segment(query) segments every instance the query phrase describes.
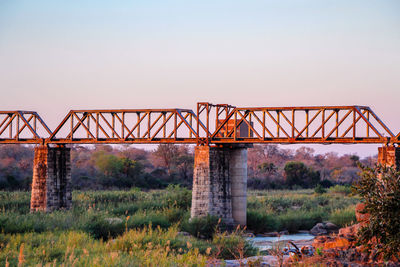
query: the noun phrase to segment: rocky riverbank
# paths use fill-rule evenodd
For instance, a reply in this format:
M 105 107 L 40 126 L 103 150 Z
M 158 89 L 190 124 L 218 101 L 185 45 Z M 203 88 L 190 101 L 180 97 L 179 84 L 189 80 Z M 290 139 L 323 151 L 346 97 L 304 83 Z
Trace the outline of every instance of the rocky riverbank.
M 356 211 L 357 224 L 347 227 L 339 229 L 333 224 L 328 222 L 320 223 L 314 226 L 310 232 L 317 237 L 304 240 L 296 238 L 302 235 L 292 235 L 294 240 L 290 240 L 290 235 L 278 235 L 274 241 L 271 233 L 266 234 L 262 243 L 262 238 L 253 238 L 253 244 L 259 248 L 268 247 L 266 250 L 270 255 L 251 257 L 239 260 L 227 260 L 223 263 L 230 267 L 243 266 L 290 266 L 294 265 L 309 266 L 349 266 L 353 267 L 366 266 L 400 266 L 400 262 L 386 261 L 384 262 L 375 249 L 367 253 L 364 247 L 357 245 L 357 234 L 360 229 L 368 223 L 369 219 L 368 214 L 361 213 L 364 207 L 363 204 L 357 204 Z M 278 239 L 283 236 L 282 240 Z

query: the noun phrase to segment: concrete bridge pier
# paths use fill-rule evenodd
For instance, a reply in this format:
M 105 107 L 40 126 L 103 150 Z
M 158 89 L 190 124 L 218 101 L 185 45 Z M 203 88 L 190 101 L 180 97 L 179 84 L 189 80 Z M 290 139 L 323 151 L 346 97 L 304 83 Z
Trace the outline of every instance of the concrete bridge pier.
M 393 166 L 398 170 L 400 170 L 400 147 L 388 146 L 378 147 L 378 163 L 388 166 Z
M 221 218 L 224 223 L 234 225 L 238 224 L 242 225 L 246 225 L 247 189 L 247 147 L 235 145 L 229 146 L 196 146 L 195 150 L 194 171 L 192 197 L 191 218 L 201 217 L 209 215 L 213 215 Z
M 37 146 L 34 151 L 33 177 L 32 182 L 31 203 L 30 208 L 31 212 L 38 211 L 44 211 L 48 212 L 60 209 L 69 209 L 72 204 L 71 177 L 70 148 L 66 148 L 65 146 L 52 147 L 44 146 Z

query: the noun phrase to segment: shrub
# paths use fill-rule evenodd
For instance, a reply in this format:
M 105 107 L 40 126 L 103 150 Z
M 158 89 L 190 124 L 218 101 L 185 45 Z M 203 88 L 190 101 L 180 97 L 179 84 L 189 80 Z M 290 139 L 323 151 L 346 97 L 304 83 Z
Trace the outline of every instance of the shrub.
M 287 162 L 284 168 L 286 182 L 289 187 L 293 189 L 295 185 L 302 187 L 313 187 L 318 183 L 320 182 L 320 174 L 318 171 L 314 171 L 311 167 L 307 167 L 303 162 L 290 161 L 292 162 Z
M 321 210 L 317 210 L 315 211 L 307 212 L 289 211 L 285 214 L 280 215 L 276 218 L 278 222 L 279 230 L 287 230 L 290 232 L 296 232 L 299 230 L 308 230 L 312 228 L 316 224 L 323 221 L 324 216 L 324 212 Z
M 123 233 L 125 229 L 125 224 L 123 220 L 119 218 L 107 218 L 103 215 L 97 216 L 99 215 L 93 215 L 83 226 L 83 230 L 90 234 L 94 238 L 106 240 L 111 237 L 115 237 Z
M 204 238 L 209 239 L 213 236 L 220 221 L 218 217 L 207 215 L 209 216 L 197 218 L 193 218 L 189 221 L 185 221 L 182 225 L 182 229 L 187 232 L 196 237 Z
M 258 251 L 250 242 L 246 241 L 241 230 L 237 229 L 234 233 L 229 234 L 226 232 L 221 233 L 217 232 L 214 236 L 212 243 L 216 248 L 219 253 L 218 257 L 224 259 L 243 259 L 244 257 L 248 257 L 256 255 Z
M 247 211 L 247 227 L 256 233 L 263 233 L 272 231 L 277 230 L 277 223 L 275 219 L 272 215 L 266 213 L 262 213 L 257 211 Z
M 170 208 L 166 208 L 162 210 L 162 213 L 167 219 L 170 223 L 180 223 L 186 219 L 188 219 L 190 215 L 190 212 L 186 210 L 184 210 L 174 207 Z
M 352 193 L 351 186 L 345 185 L 336 185 L 334 186 L 329 188 L 328 191 L 330 193 L 334 193 L 348 195 Z
M 381 255 L 386 259 L 395 257 L 400 261 L 400 218 L 399 214 L 400 208 L 400 173 L 393 168 L 389 168 L 379 165 L 374 168 L 365 167 L 360 165 L 362 171 L 359 183 L 355 185 L 355 189 L 363 199 L 365 204 L 364 212 L 369 214 L 369 222 L 360 230 L 358 239 L 360 243 L 370 250 L 374 245 L 377 249 L 377 253 Z
M 166 193 L 163 200 L 162 200 L 165 206 L 171 206 L 178 207 L 184 209 L 189 209 L 191 205 L 191 191 L 185 188 L 183 188 L 178 185 L 169 185 L 166 190 Z
M 333 183 L 329 180 L 326 179 L 322 180 L 319 184 L 324 188 L 328 188 L 333 186 Z
M 342 227 L 353 224 L 356 220 L 355 213 L 355 206 L 349 206 L 348 208 L 344 209 L 337 209 L 332 212 L 329 216 L 329 221 L 340 227 Z
M 171 226 L 171 224 L 168 220 L 168 219 L 165 215 L 158 211 L 151 211 L 149 212 L 138 212 L 131 216 L 127 222 L 127 226 L 129 229 L 134 228 L 140 228 L 145 227 L 151 225 L 152 227 L 156 227 L 167 228 Z
M 321 184 L 317 184 L 317 185 L 314 190 L 315 193 L 318 194 L 322 194 L 327 192 L 327 191 Z

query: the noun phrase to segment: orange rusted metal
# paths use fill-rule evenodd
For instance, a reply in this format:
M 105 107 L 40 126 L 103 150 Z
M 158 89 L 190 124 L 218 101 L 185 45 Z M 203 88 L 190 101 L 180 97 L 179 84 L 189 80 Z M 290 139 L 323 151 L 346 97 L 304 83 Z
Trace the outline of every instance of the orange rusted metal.
M 71 110 L 61 123 L 46 141 L 49 143 L 61 143 L 66 144 L 70 143 L 85 144 L 108 143 L 108 144 L 131 143 L 196 143 L 198 136 L 193 124 L 196 120 L 196 116 L 192 110 L 182 109 L 133 109 L 131 110 Z
M 400 133 L 396 136 L 368 106 L 326 106 L 304 107 L 237 107 L 226 104 L 213 104 L 205 102 L 198 102 L 196 113 L 189 109 L 124 109 L 102 110 L 71 110 L 53 132 L 47 126 L 36 112 L 28 111 L 0 111 L 0 143 L 32 143 L 55 144 L 125 144 L 142 143 L 191 143 L 199 145 L 223 144 L 288 143 L 352 144 L 363 143 L 400 144 Z
M 323 106 L 319 107 L 285 107 L 235 108 L 227 117 L 223 123 L 219 125 L 210 137 L 212 143 L 319 143 L 325 144 L 338 143 L 381 143 L 385 144 L 395 142 L 395 136 L 391 131 L 369 107 L 359 106 Z M 237 131 L 233 130 L 244 124 L 249 128 L 248 134 L 243 134 L 237 135 Z M 232 120 L 235 124 L 230 132 L 221 137 L 223 131 L 228 127 Z
M 39 144 L 45 142 L 41 136 L 42 134 L 50 135 L 51 131 L 42 119 L 36 112 L 32 111 L 19 111 L 0 111 L 0 143 L 17 144 L 22 143 Z

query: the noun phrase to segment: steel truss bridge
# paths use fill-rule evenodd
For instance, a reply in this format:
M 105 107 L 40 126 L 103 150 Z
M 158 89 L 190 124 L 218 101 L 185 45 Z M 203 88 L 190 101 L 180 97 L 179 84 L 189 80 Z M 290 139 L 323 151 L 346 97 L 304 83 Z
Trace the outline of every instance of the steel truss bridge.
M 225 104 L 213 104 L 200 101 L 195 112 L 189 109 L 130 109 L 96 110 L 71 110 L 53 131 L 49 128 L 39 114 L 33 111 L 0 111 L 0 144 L 96 144 L 138 144 L 181 143 L 202 145 L 272 143 L 283 143 L 294 144 L 298 143 L 341 144 L 373 143 L 387 145 L 400 144 L 400 134 L 394 134 L 374 112 L 368 106 L 325 106 L 303 107 L 237 107 Z

